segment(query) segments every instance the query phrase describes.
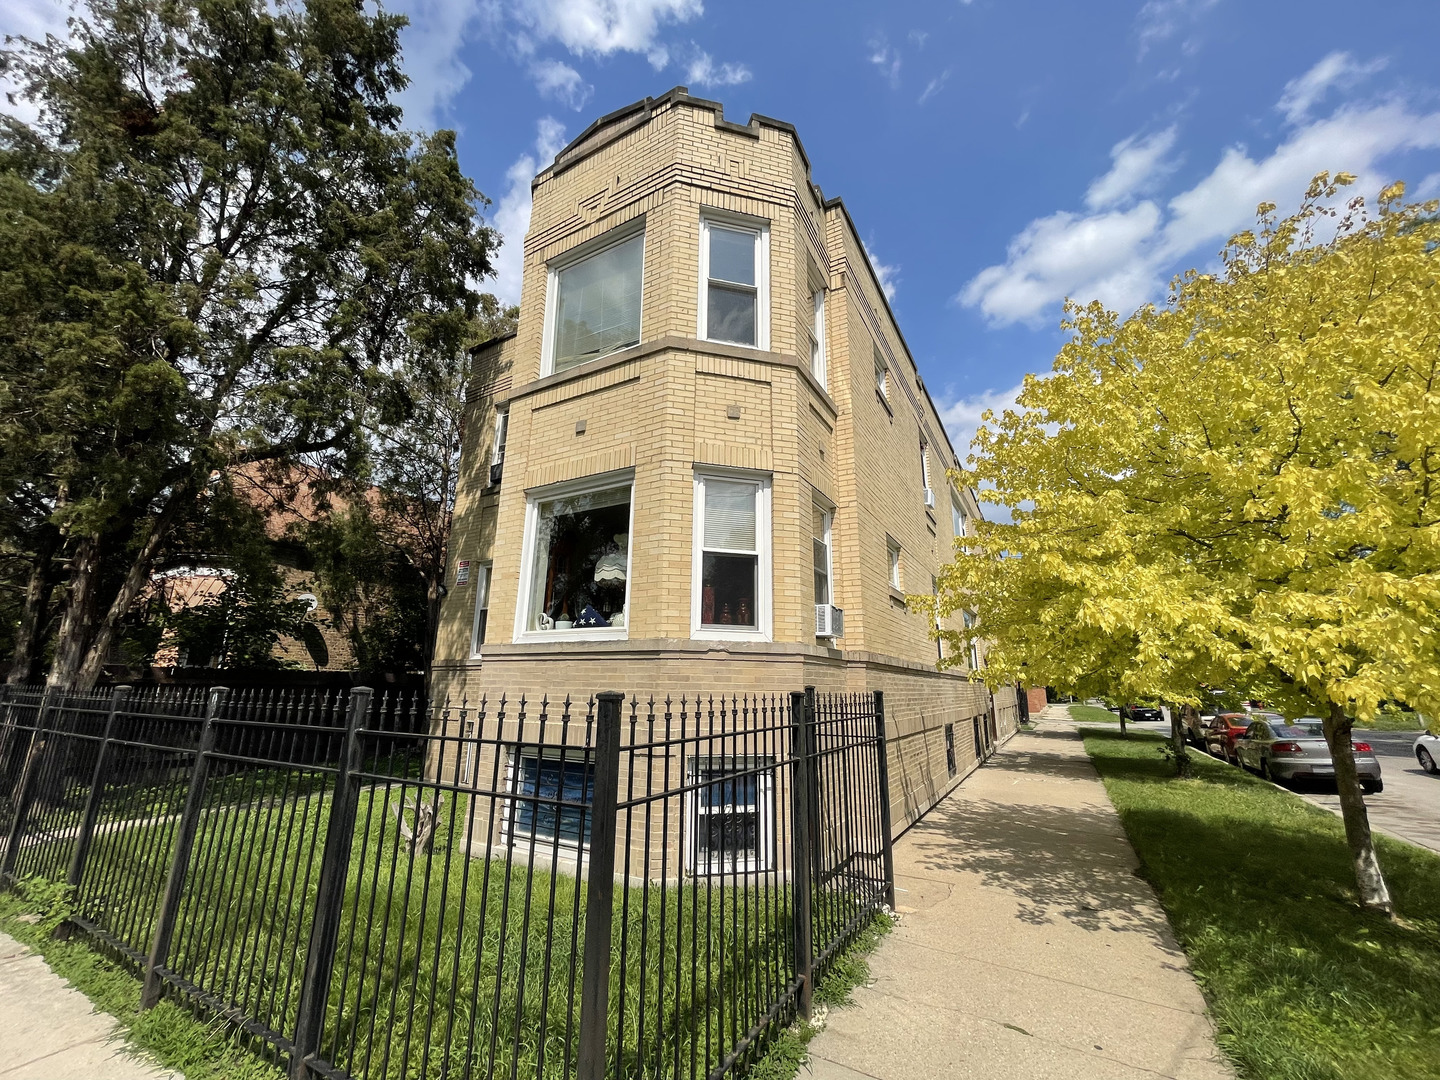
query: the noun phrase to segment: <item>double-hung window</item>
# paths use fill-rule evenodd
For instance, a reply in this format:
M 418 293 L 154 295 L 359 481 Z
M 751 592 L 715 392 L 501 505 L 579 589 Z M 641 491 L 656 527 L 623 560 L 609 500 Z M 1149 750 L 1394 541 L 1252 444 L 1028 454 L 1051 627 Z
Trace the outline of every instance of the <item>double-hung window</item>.
M 625 226 L 621 235 L 583 246 L 577 255 L 571 256 L 549 270 L 543 374 L 557 373 L 639 343 L 640 335 L 644 233 Z
M 516 626 L 517 640 L 536 640 L 555 635 L 590 638 L 625 638 L 629 595 L 631 510 L 633 478 L 627 471 L 554 486 L 532 494 L 528 502 L 522 562 L 525 572 Z
M 812 537 L 814 588 L 814 603 L 818 605 L 833 604 L 832 568 L 833 562 L 831 537 L 832 513 L 820 506 L 815 504 L 812 508 Z
M 579 748 L 562 751 L 553 749 L 513 751 L 510 762 L 510 789 L 514 796 L 510 801 L 508 828 L 510 843 L 534 839 L 579 848 L 588 847 L 592 814 L 588 810 L 593 800 L 594 765 L 585 760 L 585 751 Z
M 748 638 L 770 640 L 770 480 L 766 477 L 697 473 L 695 479 L 695 512 L 692 609 L 692 636 L 702 638 Z
M 768 228 L 761 224 L 741 224 L 738 219 L 702 217 L 701 254 L 702 294 L 700 298 L 699 338 L 715 341 L 768 349 Z
M 502 475 L 508 432 L 509 408 L 505 407 L 497 410 L 495 421 L 495 431 L 490 468 L 489 481 L 492 486 L 500 483 Z
M 952 525 L 955 538 L 959 541 L 966 536 L 968 531 L 968 518 L 961 506 L 958 499 L 952 494 Z
M 890 586 L 897 590 L 903 590 L 903 582 L 901 570 L 901 549 L 899 544 L 893 540 L 887 541 L 888 572 Z
M 877 345 L 872 345 L 875 374 L 875 382 L 877 391 L 888 404 L 889 398 L 889 371 L 888 364 Z
M 730 756 L 691 759 L 688 765 L 691 807 L 686 862 L 692 874 L 701 875 L 767 871 L 772 868 L 774 857 L 773 814 L 773 760 L 768 758 Z
M 827 375 L 827 361 L 825 343 L 825 293 L 822 289 L 813 292 L 813 318 L 811 348 L 811 368 L 812 374 L 821 387 L 828 390 Z
M 491 563 L 481 563 L 474 572 L 475 592 L 475 606 L 472 629 L 471 658 L 479 658 L 485 640 L 488 618 L 488 607 L 492 568 Z
M 978 648 L 978 642 L 972 638 L 969 643 L 968 651 L 969 671 L 974 672 L 979 670 L 980 662 Z M 973 630 L 979 620 L 972 611 L 966 610 L 963 614 L 963 622 L 967 631 Z

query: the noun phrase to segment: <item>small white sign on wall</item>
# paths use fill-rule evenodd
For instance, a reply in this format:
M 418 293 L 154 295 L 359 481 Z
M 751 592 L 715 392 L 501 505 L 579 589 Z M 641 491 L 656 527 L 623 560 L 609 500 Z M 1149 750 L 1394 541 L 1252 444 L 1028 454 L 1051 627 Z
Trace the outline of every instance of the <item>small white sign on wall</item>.
M 471 560 L 460 560 L 457 565 L 457 569 L 455 583 L 457 587 L 468 585 L 470 577 Z

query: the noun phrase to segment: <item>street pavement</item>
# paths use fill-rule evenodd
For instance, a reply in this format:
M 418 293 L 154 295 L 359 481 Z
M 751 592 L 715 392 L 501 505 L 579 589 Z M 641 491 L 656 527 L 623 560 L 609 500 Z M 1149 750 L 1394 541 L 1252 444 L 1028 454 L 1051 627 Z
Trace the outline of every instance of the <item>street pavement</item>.
M 1440 853 L 1440 777 L 1424 773 L 1411 750 L 1418 733 L 1365 731 L 1357 729 L 1353 739 L 1370 743 L 1380 763 L 1384 787 L 1384 792 L 1364 797 L 1371 827 Z M 1299 787 L 1296 792 L 1309 801 L 1339 814 L 1340 804 L 1332 786 Z
M 1020 733 L 895 843 L 897 906 L 902 920 L 870 957 L 871 982 L 853 992 L 854 1005 L 830 1011 L 825 1028 L 810 1043 L 809 1075 L 817 1080 L 1156 1080 L 1233 1080 L 1233 1071 L 1217 1049 L 1204 1001 L 1153 891 L 1138 875 L 1138 861 L 1073 725 L 1049 719 L 1048 708 L 1033 733 Z

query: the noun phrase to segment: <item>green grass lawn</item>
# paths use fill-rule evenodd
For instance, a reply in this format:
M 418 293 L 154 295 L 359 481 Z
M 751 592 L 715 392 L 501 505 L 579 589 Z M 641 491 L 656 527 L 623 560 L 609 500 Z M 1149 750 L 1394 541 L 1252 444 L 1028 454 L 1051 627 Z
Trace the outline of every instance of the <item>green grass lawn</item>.
M 524 859 L 471 857 L 465 853 L 490 827 L 482 808 L 472 824 L 467 797 L 446 798 L 429 851 L 414 852 L 398 833 L 399 790 L 376 786 L 363 793 L 346 885 L 322 1056 L 359 1076 L 411 1079 L 472 1071 L 559 1078 L 577 1032 L 585 889 L 572 875 L 525 869 Z M 620 1075 L 709 1072 L 785 984 L 790 960 L 789 887 L 775 881 L 749 885 L 717 879 L 617 890 L 612 936 L 611 1054 Z M 243 1012 L 287 1036 L 294 1029 L 323 836 L 331 807 L 328 792 L 306 790 L 210 807 L 202 816 L 170 961 L 172 968 Z M 77 899 L 38 879 L 27 885 L 30 904 L 58 923 L 71 905 L 140 952 L 147 946 L 172 846 L 171 823 L 129 821 L 97 835 L 85 886 Z M 171 1067 L 215 1054 L 215 1025 L 186 1028 L 170 1007 L 138 1015 L 138 982 L 106 961 L 87 963 L 77 940 L 54 946 L 56 962 L 130 1026 L 138 1042 Z M 887 923 L 879 916 L 817 985 L 817 1001 L 838 1001 L 863 975 L 862 955 Z M 802 1026 L 783 1032 L 754 1063 L 761 1078 L 792 1077 L 809 1032 Z M 839 926 L 855 913 L 842 896 L 821 891 L 814 904 Z M 13 895 L 0 904 L 0 921 L 50 955 L 50 946 L 4 916 L 26 908 Z M 37 865 L 66 865 L 69 842 L 57 840 L 55 853 L 36 848 Z M 126 882 L 123 898 L 104 882 Z
M 1161 739 L 1145 734 L 1122 740 L 1115 731 L 1090 729 L 1084 740 L 1141 860 L 1143 876 L 1154 886 L 1210 1004 L 1221 1044 L 1248 1080 L 1417 1080 L 1440 1077 L 1440 856 L 1378 836 L 1380 858 L 1398 909 L 1395 922 L 1360 911 L 1339 818 L 1222 763 L 1195 754 L 1196 778 L 1179 782 L 1158 751 Z
M 1096 722 L 1119 724 L 1119 715 L 1101 707 L 1078 704 L 1071 704 L 1069 708 L 1071 716 L 1074 720 L 1090 723 Z

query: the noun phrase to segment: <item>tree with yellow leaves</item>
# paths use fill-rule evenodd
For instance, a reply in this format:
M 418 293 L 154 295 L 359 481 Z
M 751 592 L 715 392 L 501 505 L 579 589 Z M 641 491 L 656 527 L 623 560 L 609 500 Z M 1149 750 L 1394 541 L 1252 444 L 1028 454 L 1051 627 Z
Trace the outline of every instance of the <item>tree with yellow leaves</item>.
M 1358 197 L 1336 208 L 1337 192 L 1354 177 L 1319 175 L 1296 215 L 1278 221 L 1273 203 L 1258 207 L 1259 229 L 1231 238 L 1219 274 L 1189 272 L 1176 279 L 1166 307 L 1146 306 L 1124 321 L 1098 304 L 1067 306 L 1068 340 L 1048 376 L 1027 378 L 1016 409 L 985 417 L 968 469 L 954 477 L 1012 511 L 1012 523 L 985 522 L 941 575 L 938 615 L 978 608 L 980 619 L 973 631 L 946 631 L 954 655 L 965 655 L 970 633 L 989 642 L 985 679 L 997 685 L 1018 680 L 1074 692 L 1199 704 L 1200 685 L 1229 686 L 1324 720 L 1362 905 L 1390 913 L 1391 901 L 1375 852 L 1352 754 L 1351 729 L 1391 700 L 1431 714 L 1440 711 L 1440 224 L 1436 203 L 1404 205 L 1402 184 L 1381 191 L 1376 214 Z

